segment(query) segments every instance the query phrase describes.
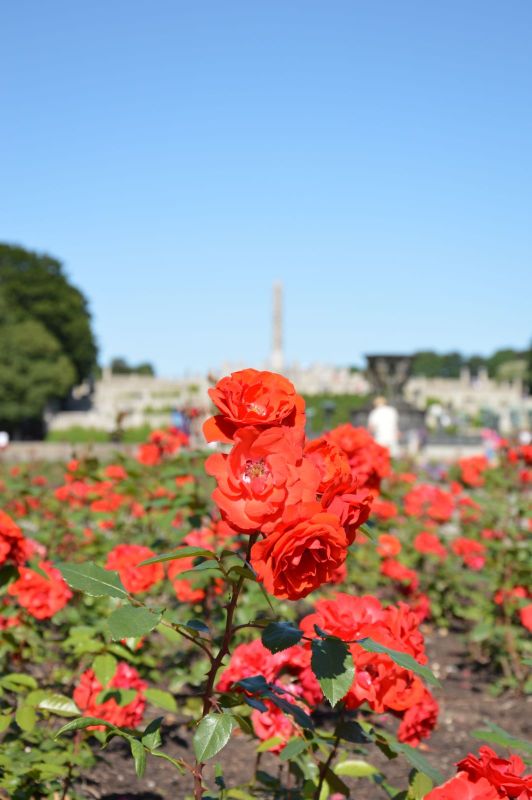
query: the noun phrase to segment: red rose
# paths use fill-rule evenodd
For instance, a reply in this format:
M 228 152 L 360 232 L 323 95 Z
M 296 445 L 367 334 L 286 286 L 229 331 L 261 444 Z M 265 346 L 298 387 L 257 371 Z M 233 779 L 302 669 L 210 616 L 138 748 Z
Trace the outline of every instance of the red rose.
M 18 566 L 22 565 L 29 557 L 31 548 L 28 542 L 24 537 L 21 530 L 16 524 L 4 511 L 0 510 L 0 564 L 7 562 L 13 563 Z
M 292 526 L 284 526 L 274 531 L 253 546 L 251 554 L 251 562 L 259 578 L 270 593 L 279 598 L 295 600 L 305 596 L 323 584 L 329 582 L 338 568 L 345 560 L 347 553 L 347 537 L 337 516 L 329 513 L 320 512 Z
M 484 778 L 477 782 L 472 782 L 466 773 L 459 773 L 441 786 L 434 789 L 427 794 L 424 800 L 500 800 L 500 796 L 494 787 L 487 781 Z
M 376 550 L 379 555 L 383 557 L 391 557 L 397 555 L 401 552 L 401 543 L 397 537 L 391 534 L 381 534 L 378 538 L 378 545 Z
M 206 471 L 215 477 L 218 485 L 212 495 L 225 520 L 237 529 L 247 532 L 261 531 L 268 533 L 294 506 L 315 502 L 319 476 L 317 469 L 311 462 L 303 458 L 302 432 L 280 427 L 274 427 L 264 430 L 253 428 L 243 428 L 235 433 L 235 444 L 228 455 L 218 453 L 210 455 L 205 464 Z
M 318 470 L 320 475 L 320 482 L 317 493 L 322 494 L 335 487 L 342 484 L 351 483 L 351 468 L 346 453 L 330 441 L 323 437 L 307 442 L 305 449 L 305 455 L 314 463 Z
M 332 430 L 327 434 L 327 438 L 345 452 L 349 460 L 353 476 L 357 481 L 359 486 L 378 491 L 382 480 L 390 474 L 391 470 L 389 450 L 377 443 L 365 428 L 356 428 L 348 422 Z
M 144 546 L 123 544 L 115 546 L 109 553 L 105 565 L 105 569 L 118 571 L 121 580 L 127 591 L 132 593 L 148 591 L 154 585 L 164 577 L 164 569 L 161 563 L 139 567 L 138 563 L 156 556 L 152 550 Z
M 415 538 L 413 542 L 413 546 L 416 551 L 422 554 L 427 554 L 434 555 L 443 560 L 447 557 L 447 551 L 436 534 L 426 531 L 421 531 Z
M 458 769 L 465 772 L 471 780 L 476 781 L 484 778 L 502 794 L 512 798 L 532 798 L 532 775 L 527 776 L 523 775 L 525 768 L 524 762 L 518 755 L 511 755 L 509 759 L 500 758 L 489 746 L 482 746 L 479 750 L 479 758 L 471 754 L 457 764 Z
M 486 560 L 485 556 L 486 548 L 484 544 L 475 540 L 469 539 L 465 537 L 457 537 L 451 544 L 452 551 L 457 555 L 462 558 L 464 563 L 472 570 L 479 570 L 483 568 Z
M 73 699 L 84 716 L 99 718 L 118 726 L 135 728 L 139 725 L 143 717 L 146 701 L 144 692 L 147 686 L 146 682 L 141 679 L 135 668 L 124 662 L 119 662 L 114 675 L 105 687 L 100 683 L 92 669 L 88 669 L 81 675 L 80 680 L 73 694 Z M 98 702 L 98 695 L 104 689 L 123 689 L 136 691 L 136 695 L 127 705 L 121 705 L 115 698 L 111 697 L 103 702 Z
M 208 392 L 212 400 L 221 413 L 208 419 L 203 426 L 204 435 L 208 442 L 216 441 L 232 442 L 237 429 L 246 426 L 261 427 L 283 426 L 304 428 L 305 419 L 304 411 L 305 407 L 303 398 L 297 394 L 293 384 L 281 375 L 266 371 L 258 371 L 254 369 L 245 369 L 223 378 Z
M 39 561 L 39 567 L 47 576 L 46 578 L 32 569 L 20 567 L 18 580 L 10 585 L 8 591 L 10 595 L 16 597 L 19 604 L 27 610 L 29 614 L 37 619 L 45 619 L 51 617 L 65 606 L 72 595 L 59 570 L 54 567 L 50 561 Z

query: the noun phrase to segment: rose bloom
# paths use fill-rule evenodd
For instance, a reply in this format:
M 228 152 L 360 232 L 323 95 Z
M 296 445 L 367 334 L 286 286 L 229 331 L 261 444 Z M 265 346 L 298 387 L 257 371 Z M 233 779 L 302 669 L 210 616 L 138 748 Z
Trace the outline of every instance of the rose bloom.
M 438 487 L 427 484 L 421 484 L 409 491 L 404 498 L 404 503 L 405 513 L 409 516 L 421 517 L 426 516 L 438 522 L 446 522 L 451 518 L 454 508 L 454 503 L 452 495 L 444 491 Z
M 404 722 L 398 733 L 400 740 L 416 744 L 430 733 L 436 721 L 437 705 L 418 677 L 396 664 L 386 655 L 367 652 L 359 645 L 353 643 L 348 646 L 353 656 L 356 669 L 352 685 L 343 701 L 351 710 L 366 703 L 377 713 L 391 711 Z M 357 597 L 340 593 L 332 599 L 317 601 L 315 613 L 308 615 L 301 621 L 300 626 L 306 636 L 316 638 L 315 624 L 328 633 L 345 641 L 357 640 L 368 636 L 383 645 L 410 655 L 420 663 L 426 663 L 423 637 L 420 633 L 416 614 L 404 603 L 384 608 L 377 598 L 370 596 Z M 407 719 L 406 711 L 413 709 Z
M 45 561 L 39 561 L 39 567 L 48 577 L 46 578 L 34 570 L 24 567 L 19 568 L 19 578 L 9 586 L 8 591 L 29 614 L 37 619 L 45 619 L 51 617 L 65 606 L 73 595 L 63 578 L 59 570 L 53 566 L 51 562 Z
M 321 501 L 324 510 L 338 516 L 347 536 L 349 546 L 354 542 L 359 527 L 366 522 L 370 514 L 374 497 L 373 493 L 365 488 L 359 489 L 357 483 L 351 480 L 347 483 L 332 487 L 322 496 Z
M 233 373 L 221 379 L 209 392 L 212 401 L 221 413 L 208 419 L 204 424 L 203 431 L 207 442 L 219 441 L 229 443 L 233 441 L 236 432 L 240 427 L 251 426 L 258 428 L 282 426 L 303 428 L 305 423 L 305 404 L 303 398 L 297 394 L 295 388 L 291 382 L 281 375 L 267 371 L 258 371 L 254 369 L 247 369 Z
M 73 694 L 73 699 L 84 716 L 99 718 L 118 726 L 135 728 L 139 725 L 143 717 L 146 701 L 144 693 L 147 686 L 146 682 L 141 679 L 136 669 L 125 662 L 118 662 L 114 676 L 104 688 L 92 669 L 88 669 L 81 675 L 80 680 Z M 114 698 L 110 698 L 102 703 L 97 700 L 98 696 L 103 689 L 134 689 L 137 693 L 134 699 L 126 705 L 120 705 Z
M 121 580 L 127 591 L 133 593 L 147 591 L 164 578 L 164 569 L 161 563 L 153 564 L 139 567 L 138 563 L 156 556 L 152 550 L 146 547 L 134 544 L 130 545 L 124 544 L 115 546 L 109 553 L 105 565 L 105 569 L 118 571 Z
M 342 484 L 351 483 L 351 468 L 346 454 L 336 445 L 329 441 L 325 437 L 321 437 L 306 443 L 305 448 L 305 454 L 310 461 L 316 465 L 320 475 L 320 483 L 317 490 L 320 495 L 335 487 Z
M 451 544 L 452 551 L 458 556 L 462 558 L 466 566 L 473 570 L 477 571 L 483 568 L 486 560 L 485 555 L 486 549 L 485 545 L 480 542 L 464 537 L 457 537 Z
M 167 571 L 169 580 L 171 581 L 175 592 L 178 599 L 182 602 L 194 603 L 199 602 L 205 597 L 205 591 L 201 588 L 195 588 L 189 579 L 178 577 L 184 572 L 193 568 L 194 564 L 194 557 L 191 556 L 171 561 Z
M 509 759 L 500 758 L 489 746 L 481 746 L 478 758 L 471 754 L 457 764 L 458 769 L 466 773 L 472 781 L 486 779 L 492 786 L 496 788 L 501 796 L 507 796 L 511 798 L 528 799 L 532 797 L 532 775 L 524 775 L 525 765 L 521 758 L 516 755 L 511 755 Z
M 476 782 L 471 781 L 466 772 L 460 772 L 441 786 L 434 789 L 427 794 L 424 800 L 500 800 L 500 796 L 496 789 L 486 780 L 483 778 Z
M 447 551 L 436 534 L 426 531 L 421 531 L 415 538 L 413 542 L 413 546 L 417 553 L 434 555 L 443 560 L 447 557 Z
M 302 431 L 281 427 L 275 427 L 264 430 L 253 428 L 243 428 L 235 433 L 235 443 L 229 455 L 218 453 L 210 455 L 205 464 L 206 472 L 216 478 L 217 486 L 212 496 L 226 521 L 236 529 L 246 532 L 270 532 L 284 515 L 290 515 L 294 507 L 315 501 L 320 478 L 317 468 L 307 459 L 303 459 L 303 440 Z
M 249 643 L 238 645 L 232 653 L 230 663 L 221 676 L 216 688 L 221 692 L 231 691 L 239 680 L 261 674 L 270 683 L 274 683 L 283 688 L 293 696 L 302 698 L 311 705 L 316 705 L 324 698 L 318 682 L 311 668 L 311 653 L 309 649 L 300 645 L 295 645 L 278 653 L 272 654 L 259 639 Z
M 162 461 L 162 453 L 158 445 L 148 442 L 140 445 L 137 451 L 137 460 L 142 464 L 146 466 L 154 466 L 158 464 Z
M 532 633 L 532 603 L 521 608 L 519 612 L 521 624 L 530 632 Z
M 419 578 L 417 574 L 414 570 L 408 568 L 404 565 L 394 559 L 386 559 L 381 564 L 380 569 L 380 573 L 385 576 L 406 585 L 404 586 L 410 591 L 416 591 L 419 586 Z
M 269 752 L 279 753 L 290 739 L 298 733 L 299 729 L 296 725 L 292 717 L 287 715 L 269 700 L 264 700 L 268 710 L 262 712 L 258 709 L 254 709 L 251 715 L 251 720 L 255 734 L 263 742 L 275 737 L 282 740 L 268 748 Z M 290 701 L 289 695 L 282 695 L 283 699 Z
M 323 584 L 331 581 L 336 571 L 344 562 L 347 554 L 347 537 L 337 516 L 329 513 L 319 512 L 314 514 L 309 518 L 291 526 L 282 526 L 254 545 L 251 552 L 251 563 L 259 579 L 270 593 L 279 598 L 296 600 L 305 596 Z
M 104 473 L 108 479 L 120 481 L 124 480 L 128 477 L 126 471 L 122 465 L 111 464 L 105 467 Z
M 484 485 L 485 481 L 483 474 L 489 467 L 489 463 L 486 457 L 481 455 L 460 459 L 458 463 L 461 471 L 461 480 L 467 485 L 473 487 L 479 487 Z
M 11 518 L 4 511 L 0 510 L 0 565 L 9 562 L 19 566 L 27 560 L 30 555 L 30 547 L 21 530 Z
M 397 537 L 391 534 L 381 534 L 378 538 L 378 545 L 376 550 L 379 555 L 385 557 L 390 557 L 398 555 L 401 551 L 401 543 Z
M 373 502 L 372 509 L 372 513 L 375 514 L 378 519 L 384 521 L 397 517 L 398 513 L 397 505 L 391 501 L 377 499 Z
M 356 428 L 349 423 L 345 423 L 332 430 L 328 433 L 327 438 L 345 452 L 349 460 L 353 476 L 357 479 L 359 486 L 378 491 L 382 480 L 390 474 L 391 470 L 389 450 L 377 443 L 365 428 Z

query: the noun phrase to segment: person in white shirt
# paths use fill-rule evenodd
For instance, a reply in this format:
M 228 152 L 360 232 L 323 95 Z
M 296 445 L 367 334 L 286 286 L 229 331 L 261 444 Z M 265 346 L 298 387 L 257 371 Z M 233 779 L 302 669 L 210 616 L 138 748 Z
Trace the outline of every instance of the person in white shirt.
M 396 409 L 388 404 L 384 397 L 377 397 L 374 401 L 374 409 L 370 412 L 368 420 L 368 426 L 377 443 L 388 448 L 392 456 L 398 455 L 399 432 L 398 421 L 398 413 Z

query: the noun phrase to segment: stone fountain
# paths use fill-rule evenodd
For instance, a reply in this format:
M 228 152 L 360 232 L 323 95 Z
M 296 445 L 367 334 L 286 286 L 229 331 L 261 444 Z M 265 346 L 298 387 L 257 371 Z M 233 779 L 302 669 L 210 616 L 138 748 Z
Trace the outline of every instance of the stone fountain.
M 380 395 L 386 397 L 389 404 L 396 408 L 399 414 L 399 430 L 403 433 L 413 430 L 421 430 L 424 426 L 424 411 L 418 409 L 404 399 L 403 392 L 406 383 L 411 374 L 413 356 L 393 354 L 374 354 L 366 356 L 367 364 L 366 375 L 372 388 L 372 394 L 376 396 Z M 369 404 L 364 407 L 353 411 L 351 415 L 352 424 L 356 426 L 367 426 L 368 416 L 373 406 Z

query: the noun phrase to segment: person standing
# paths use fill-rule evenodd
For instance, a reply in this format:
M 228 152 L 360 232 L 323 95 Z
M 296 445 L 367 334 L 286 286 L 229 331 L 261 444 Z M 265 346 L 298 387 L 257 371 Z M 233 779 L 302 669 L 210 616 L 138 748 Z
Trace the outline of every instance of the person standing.
M 374 409 L 370 412 L 368 420 L 368 427 L 378 444 L 388 448 L 392 456 L 398 456 L 399 431 L 398 420 L 398 413 L 395 408 L 389 405 L 384 397 L 381 396 L 374 399 Z

